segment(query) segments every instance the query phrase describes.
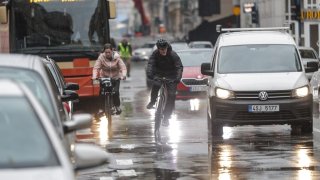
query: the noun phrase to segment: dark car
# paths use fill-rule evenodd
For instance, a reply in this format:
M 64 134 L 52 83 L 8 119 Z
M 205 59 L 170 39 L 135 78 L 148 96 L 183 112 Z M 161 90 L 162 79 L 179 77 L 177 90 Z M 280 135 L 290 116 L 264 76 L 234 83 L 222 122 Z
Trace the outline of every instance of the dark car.
M 201 72 L 201 64 L 204 63 L 210 62 L 211 59 L 213 54 L 213 50 L 212 49 L 204 48 L 191 48 L 187 50 L 185 50 L 177 51 L 177 53 L 181 59 L 184 68 L 182 76 L 181 82 L 178 84 L 177 89 L 176 99 L 184 99 L 201 98 L 205 97 L 207 89 L 207 83 L 208 81 L 207 76 L 202 75 Z

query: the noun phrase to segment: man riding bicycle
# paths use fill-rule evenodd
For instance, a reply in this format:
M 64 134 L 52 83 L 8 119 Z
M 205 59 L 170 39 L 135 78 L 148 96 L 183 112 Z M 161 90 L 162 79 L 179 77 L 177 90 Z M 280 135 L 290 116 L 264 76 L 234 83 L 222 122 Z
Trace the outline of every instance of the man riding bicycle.
M 96 61 L 94 66 L 93 69 L 92 79 L 95 80 L 99 78 L 100 77 L 109 77 L 113 79 L 112 82 L 114 89 L 115 94 L 113 96 L 113 103 L 115 107 L 116 113 L 116 114 L 120 114 L 121 113 L 120 102 L 120 95 L 119 90 L 120 84 L 120 80 L 125 80 L 127 71 L 126 66 L 120 56 L 117 52 L 112 50 L 113 49 L 112 45 L 107 43 L 104 46 L 103 52 L 101 53 Z M 103 111 L 103 98 L 99 98 L 99 110 L 98 114 L 101 114 Z M 101 95 L 101 87 L 100 89 L 100 97 Z
M 156 44 L 157 48 L 152 54 L 149 59 L 147 69 L 147 77 L 152 80 L 159 78 L 165 78 L 174 82 L 167 84 L 168 96 L 164 111 L 164 115 L 163 124 L 168 124 L 168 120 L 169 120 L 174 108 L 177 84 L 179 83 L 182 76 L 183 66 L 180 58 L 174 50 L 173 52 L 171 45 L 167 41 L 163 39 L 159 39 Z M 161 86 L 157 81 L 154 81 L 151 92 L 151 98 L 149 104 L 147 105 L 147 109 L 152 109 L 157 99 L 158 93 Z

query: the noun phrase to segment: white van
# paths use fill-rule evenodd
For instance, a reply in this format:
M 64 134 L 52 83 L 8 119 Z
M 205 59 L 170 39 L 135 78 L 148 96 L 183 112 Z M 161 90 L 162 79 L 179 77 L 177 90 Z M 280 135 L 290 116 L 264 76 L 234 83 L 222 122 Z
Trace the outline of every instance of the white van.
M 226 32 L 220 35 L 215 45 L 213 58 L 211 63 L 203 63 L 201 69 L 202 74 L 209 76 L 208 87 L 208 127 L 214 137 L 222 135 L 224 125 L 233 126 L 240 125 L 290 124 L 294 133 L 298 127 L 304 133 L 308 133 L 312 132 L 312 96 L 309 82 L 304 72 L 313 72 L 319 69 L 317 63 L 309 62 L 305 70 L 294 40 L 287 32 L 288 28 L 248 28 L 242 29 L 234 28 L 232 29 L 221 29 Z

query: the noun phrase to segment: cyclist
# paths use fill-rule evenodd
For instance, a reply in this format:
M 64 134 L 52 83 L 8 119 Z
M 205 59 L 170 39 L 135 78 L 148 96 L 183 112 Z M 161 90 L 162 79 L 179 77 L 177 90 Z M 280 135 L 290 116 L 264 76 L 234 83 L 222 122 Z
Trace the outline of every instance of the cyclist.
M 132 52 L 132 48 L 131 45 L 125 37 L 119 44 L 117 50 L 118 48 L 118 52 L 119 52 L 121 57 L 125 63 L 127 68 L 127 76 L 130 77 L 130 68 Z
M 152 54 L 149 59 L 147 69 L 147 78 L 153 80 L 157 78 L 161 78 L 165 77 L 166 78 L 174 81 L 174 83 L 167 83 L 168 92 L 168 96 L 164 111 L 164 115 L 163 124 L 168 124 L 168 121 L 173 111 L 175 102 L 176 90 L 177 84 L 179 83 L 182 76 L 183 66 L 180 58 L 174 50 L 173 52 L 171 45 L 167 41 L 163 39 L 159 39 L 156 43 L 157 48 Z M 147 109 L 152 109 L 157 99 L 159 89 L 162 85 L 154 81 L 151 92 L 151 96 L 149 104 L 147 105 Z
M 115 51 L 113 51 L 113 48 L 111 44 L 108 43 L 104 45 L 103 51 L 99 56 L 94 65 L 93 70 L 92 79 L 95 80 L 99 78 L 100 77 L 109 77 L 113 79 L 112 82 L 114 89 L 115 93 L 113 96 L 113 103 L 115 107 L 116 113 L 116 114 L 120 114 L 121 113 L 120 102 L 120 95 L 119 91 L 120 83 L 120 79 L 125 81 L 127 71 L 126 67 L 122 59 L 121 59 L 119 54 Z M 99 98 L 99 110 L 98 115 L 102 113 L 103 111 L 103 98 Z M 101 88 L 100 91 L 101 93 Z

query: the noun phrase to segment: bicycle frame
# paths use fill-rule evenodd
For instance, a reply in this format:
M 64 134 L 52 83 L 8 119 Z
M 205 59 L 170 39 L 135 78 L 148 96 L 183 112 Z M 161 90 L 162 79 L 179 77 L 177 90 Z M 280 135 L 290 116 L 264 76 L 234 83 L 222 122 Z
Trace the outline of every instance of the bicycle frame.
M 111 120 L 113 104 L 113 99 L 114 89 L 112 81 L 112 79 L 108 77 L 104 78 L 99 78 L 100 85 L 101 91 L 100 89 L 101 95 L 105 96 L 104 97 L 104 111 L 108 119 Z

